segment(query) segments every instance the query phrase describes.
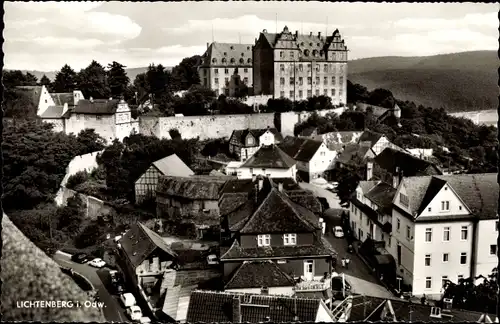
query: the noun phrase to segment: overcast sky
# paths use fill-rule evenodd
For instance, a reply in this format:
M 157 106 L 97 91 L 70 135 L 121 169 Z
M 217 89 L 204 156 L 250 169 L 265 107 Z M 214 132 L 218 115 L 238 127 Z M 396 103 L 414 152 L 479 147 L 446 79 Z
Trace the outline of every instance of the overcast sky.
M 129 67 L 143 67 L 151 63 L 175 66 L 185 57 L 204 53 L 207 41 L 253 43 L 264 28 L 270 32 L 281 31 L 286 24 L 293 31 L 332 33 L 338 27 L 350 51 L 350 59 L 378 56 L 419 56 L 477 50 L 496 50 L 498 46 L 498 4 L 451 3 L 421 4 L 389 4 L 297 2 L 245 2 L 174 2 L 170 3 L 96 2 L 5 2 L 4 59 L 5 68 L 50 71 L 58 70 L 66 63 L 77 70 L 86 66 L 94 59 L 105 65 L 115 60 Z

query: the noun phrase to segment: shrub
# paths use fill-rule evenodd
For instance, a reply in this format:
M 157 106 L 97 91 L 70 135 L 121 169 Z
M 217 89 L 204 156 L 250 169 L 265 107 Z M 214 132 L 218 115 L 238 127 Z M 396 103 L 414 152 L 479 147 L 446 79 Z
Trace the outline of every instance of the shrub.
M 75 187 L 87 181 L 89 177 L 89 174 L 85 171 L 80 171 L 69 177 L 67 183 L 66 182 L 66 187 L 69 189 L 75 189 Z

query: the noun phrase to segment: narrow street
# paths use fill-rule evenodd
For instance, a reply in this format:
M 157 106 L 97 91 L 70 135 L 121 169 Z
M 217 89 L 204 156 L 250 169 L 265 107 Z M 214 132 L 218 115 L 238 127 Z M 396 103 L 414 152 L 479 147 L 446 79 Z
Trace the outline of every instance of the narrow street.
M 98 292 L 99 300 L 104 303 L 103 314 L 107 321 L 118 322 L 127 322 L 129 321 L 126 315 L 125 310 L 121 305 L 118 296 L 112 294 L 109 270 L 105 268 L 99 269 L 94 268 L 86 264 L 81 264 L 71 261 L 71 256 L 65 253 L 58 251 L 53 255 L 53 260 L 58 263 L 61 267 L 70 268 L 87 278 Z

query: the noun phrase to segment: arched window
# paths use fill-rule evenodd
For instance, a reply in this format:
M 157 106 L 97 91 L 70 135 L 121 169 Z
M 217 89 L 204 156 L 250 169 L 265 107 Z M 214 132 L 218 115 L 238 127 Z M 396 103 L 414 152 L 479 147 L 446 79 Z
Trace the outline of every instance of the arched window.
M 305 56 L 309 56 L 309 50 L 305 49 L 307 50 L 304 50 L 304 54 Z
M 226 58 L 222 58 L 222 63 L 226 63 L 227 62 Z
M 215 63 L 213 64 L 217 63 L 217 59 L 215 58 L 213 58 L 212 61 L 212 63 Z
M 242 65 L 244 63 L 244 59 L 242 58 L 241 57 L 239 61 Z
M 250 63 L 252 62 L 251 58 L 248 58 L 247 62 Z
M 317 50 L 313 50 L 313 56 L 317 56 L 318 53 Z
M 234 64 L 235 63 L 235 59 L 233 57 L 232 59 L 231 57 L 230 62 Z

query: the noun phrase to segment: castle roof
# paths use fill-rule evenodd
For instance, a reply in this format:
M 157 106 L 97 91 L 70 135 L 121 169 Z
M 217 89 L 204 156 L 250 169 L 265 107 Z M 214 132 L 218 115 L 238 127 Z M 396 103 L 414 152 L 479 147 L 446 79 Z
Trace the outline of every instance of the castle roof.
M 252 67 L 252 44 L 223 43 L 213 42 L 208 48 L 202 58 L 202 62 L 201 66 L 221 65 L 234 66 L 239 66 Z

